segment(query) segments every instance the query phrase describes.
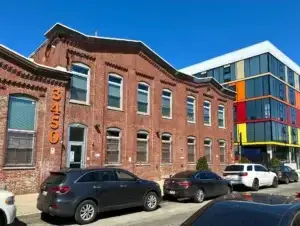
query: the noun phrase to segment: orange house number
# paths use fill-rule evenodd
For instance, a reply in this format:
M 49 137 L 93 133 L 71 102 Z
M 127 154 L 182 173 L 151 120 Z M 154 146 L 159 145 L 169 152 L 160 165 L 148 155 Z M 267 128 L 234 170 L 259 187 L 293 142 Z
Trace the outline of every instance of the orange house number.
M 48 137 L 49 141 L 51 144 L 55 144 L 58 143 L 60 138 L 58 130 L 59 129 L 60 119 L 60 101 L 62 98 L 61 92 L 59 89 L 55 88 L 52 93 L 52 97 L 51 114 L 52 112 L 50 123 L 50 129 Z

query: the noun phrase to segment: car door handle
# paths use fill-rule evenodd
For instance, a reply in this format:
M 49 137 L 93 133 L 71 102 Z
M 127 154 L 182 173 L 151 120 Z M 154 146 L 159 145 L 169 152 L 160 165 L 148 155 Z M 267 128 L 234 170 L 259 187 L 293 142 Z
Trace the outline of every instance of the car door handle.
M 121 188 L 123 188 L 127 187 L 127 185 L 120 185 Z
M 93 186 L 94 189 L 100 189 L 102 187 L 100 186 Z

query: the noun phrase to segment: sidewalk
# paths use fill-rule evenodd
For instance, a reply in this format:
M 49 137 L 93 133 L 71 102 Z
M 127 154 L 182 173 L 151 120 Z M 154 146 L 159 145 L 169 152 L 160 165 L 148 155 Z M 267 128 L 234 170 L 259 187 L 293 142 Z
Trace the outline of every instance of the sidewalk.
M 17 217 L 29 215 L 39 214 L 40 212 L 36 207 L 36 203 L 38 195 L 38 193 L 33 193 L 35 194 L 17 195 L 15 196 L 17 211 Z M 163 185 L 163 181 L 158 181 L 156 182 L 160 184 L 161 189 L 162 191 Z

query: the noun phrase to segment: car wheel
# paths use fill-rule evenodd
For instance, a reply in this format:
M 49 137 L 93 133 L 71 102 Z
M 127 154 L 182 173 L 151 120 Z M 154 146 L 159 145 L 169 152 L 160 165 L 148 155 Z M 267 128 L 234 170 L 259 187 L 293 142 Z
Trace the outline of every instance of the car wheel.
M 150 192 L 145 196 L 144 201 L 144 209 L 147 211 L 153 211 L 157 209 L 158 205 L 158 198 L 157 194 L 153 192 Z
M 294 182 L 298 182 L 299 178 L 298 180 L 298 176 L 297 176 Z
M 204 201 L 205 197 L 204 191 L 202 189 L 198 189 L 196 192 L 194 199 L 194 202 L 198 203 L 202 203 Z
M 277 188 L 278 186 L 278 181 L 277 177 L 274 177 L 272 185 L 273 188 Z
M 284 182 L 285 184 L 289 184 L 290 181 L 288 177 L 286 175 Z
M 50 215 L 48 213 L 42 212 L 41 215 L 41 220 L 47 221 L 48 219 L 49 221 Z
M 96 217 L 97 213 L 97 205 L 91 200 L 86 200 L 81 203 L 80 203 L 76 209 L 75 215 L 75 219 L 77 223 L 81 225 L 86 224 L 88 224 L 94 221 Z
M 0 225 L 3 226 L 1 225 L 6 226 L 7 225 L 6 218 L 4 214 L 5 213 L 0 212 Z
M 254 179 L 253 182 L 252 186 L 252 190 L 257 191 L 259 190 L 259 180 L 258 179 Z

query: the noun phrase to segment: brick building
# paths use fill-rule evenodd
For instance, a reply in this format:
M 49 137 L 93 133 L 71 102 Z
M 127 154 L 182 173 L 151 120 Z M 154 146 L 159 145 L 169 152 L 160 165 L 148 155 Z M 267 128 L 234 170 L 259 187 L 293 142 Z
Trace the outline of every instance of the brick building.
M 184 74 L 178 71 L 142 42 L 138 41 L 97 37 L 86 35 L 60 24 L 56 24 L 46 32 L 46 41 L 32 54 L 27 62 L 38 67 L 54 71 L 61 80 L 67 81 L 71 72 L 71 81 L 68 86 L 62 85 L 60 88 L 64 98 L 60 104 L 54 103 L 51 97 L 52 88 L 46 85 L 48 102 L 43 107 L 43 116 L 39 119 L 38 128 L 44 126 L 46 130 L 40 129 L 41 133 L 36 132 L 36 140 L 42 140 L 41 147 L 37 142 L 34 148 L 35 158 L 33 166 L 37 167 L 32 171 L 23 168 L 6 170 L 2 170 L 7 177 L 3 179 L 11 190 L 19 192 L 17 185 L 12 183 L 8 177 L 19 175 L 26 185 L 20 193 L 34 191 L 48 171 L 62 167 L 71 167 L 76 168 L 83 167 L 112 165 L 125 168 L 144 178 L 159 180 L 175 172 L 186 169 L 194 169 L 196 160 L 201 156 L 206 155 L 213 170 L 219 173 L 225 165 L 233 160 L 233 117 L 232 110 L 235 97 L 234 92 L 221 86 L 216 80 L 210 78 L 200 79 Z M 8 87 L 4 97 L 6 101 L 0 104 L 7 106 L 11 87 Z M 0 131 L 5 138 L 8 133 L 5 125 L 2 125 Z M 3 150 L 1 156 L 6 156 L 8 151 L 7 145 L 3 144 Z M 25 181 L 30 174 L 35 181 Z M 0 114 L 3 118 L 7 117 L 7 110 Z

